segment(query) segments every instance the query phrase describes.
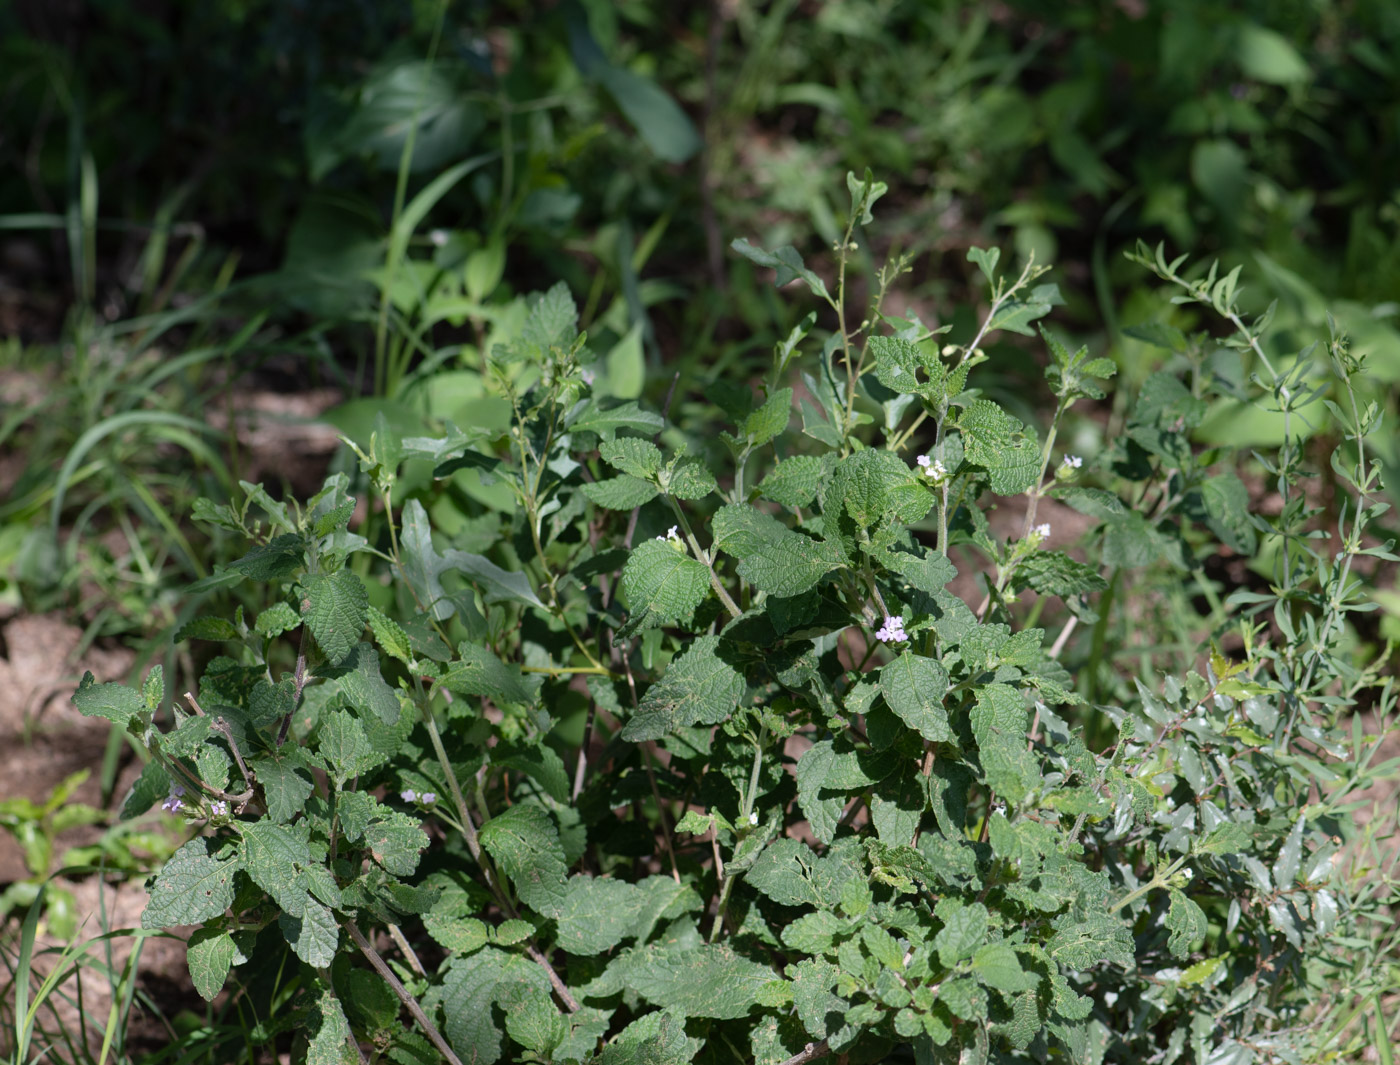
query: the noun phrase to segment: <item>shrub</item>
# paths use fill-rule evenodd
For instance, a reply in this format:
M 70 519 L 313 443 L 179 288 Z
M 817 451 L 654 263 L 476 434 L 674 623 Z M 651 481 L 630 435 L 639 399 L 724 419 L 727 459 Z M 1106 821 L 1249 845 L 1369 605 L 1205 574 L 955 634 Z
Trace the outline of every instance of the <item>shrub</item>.
M 1116 367 L 1039 329 L 1048 353 L 1046 425 L 1025 425 L 974 386 L 986 339 L 1000 330 L 1029 336 L 1060 299 L 1033 261 L 1006 275 L 995 250 L 969 253 L 989 284 L 989 306 L 974 336 L 960 340 L 881 306 L 906 263 L 887 264 L 862 322 L 847 321 L 846 258 L 884 185 L 850 176 L 851 209 L 831 285 L 791 250 L 735 249 L 810 291 L 835 319 L 835 332 L 815 337 L 815 312 L 776 349 L 759 397 L 739 380 L 712 387 L 728 428 L 600 399 L 573 302 L 563 285 L 535 298 L 513 339 L 490 350 L 483 372 L 511 409 L 510 426 L 401 439 L 384 424 L 356 452 L 361 479 L 338 472 L 302 507 L 249 484 L 241 506 L 201 503 L 195 517 L 247 537 L 251 550 L 195 589 L 255 582 L 269 590 L 258 616 L 199 617 L 178 636 L 221 646 L 169 730 L 157 728 L 164 680 L 154 671 L 141 691 L 84 679 L 76 705 L 126 726 L 154 755 L 125 805 L 128 816 L 163 801 L 201 829 L 151 882 L 145 927 L 191 926 L 189 971 L 206 999 L 234 976 L 265 1040 L 295 1029 L 309 1061 L 345 1060 L 351 1037 L 400 1059 L 576 1061 L 879 1060 L 903 1044 L 921 1061 L 1300 1061 L 1309 1048 L 1307 1004 L 1335 961 L 1328 939 L 1357 918 L 1334 871 L 1348 788 L 1366 779 L 1364 744 L 1345 745 L 1336 720 L 1378 676 L 1347 649 L 1348 616 L 1361 609 L 1357 567 L 1394 556 L 1370 536 L 1379 474 L 1365 447 L 1379 415 L 1350 398 L 1361 363 L 1335 328 L 1322 353 L 1283 358 L 1240 308 L 1237 274 L 1193 273 L 1142 248 L 1137 259 L 1236 332 L 1221 341 L 1162 320 L 1138 331 L 1171 353 L 1098 455 L 1066 456 L 1055 446 L 1074 404 L 1098 402 Z M 1266 591 L 1238 588 L 1211 615 L 1198 653 L 1145 651 L 1108 622 L 1154 609 L 1122 576 L 1165 567 L 1219 600 L 1201 562 L 1222 553 L 1271 567 Z M 1196 447 L 1191 435 L 1213 397 L 1259 394 L 1293 426 L 1272 457 Z M 1346 491 L 1335 549 L 1326 553 L 1296 434 L 1304 410 L 1321 402 L 1346 432 L 1331 469 Z M 1149 663 L 1112 706 L 1087 702 L 1119 647 Z M 1043 519 L 1053 505 L 1094 519 L 1075 551 Z M 965 601 L 948 589 L 961 567 L 982 586 Z M 1251 506 L 1250 482 L 1273 493 L 1272 508 Z M 990 515 L 1000 504 L 1018 515 L 1009 534 Z M 356 532 L 357 483 L 370 499 Z M 504 484 L 514 505 L 483 505 Z

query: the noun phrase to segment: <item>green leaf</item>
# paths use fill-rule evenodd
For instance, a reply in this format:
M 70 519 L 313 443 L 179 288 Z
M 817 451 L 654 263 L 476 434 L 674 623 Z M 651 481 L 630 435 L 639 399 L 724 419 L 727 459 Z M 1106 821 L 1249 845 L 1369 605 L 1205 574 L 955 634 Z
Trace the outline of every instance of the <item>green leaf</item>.
M 606 441 L 611 441 L 619 429 L 630 429 L 649 436 L 661 431 L 665 421 L 657 414 L 643 410 L 634 402 L 625 403 L 609 409 L 605 409 L 594 399 L 577 418 L 567 425 L 571 432 L 591 431 Z
M 306 1065 L 349 1065 L 360 1060 L 352 1045 L 351 1029 L 335 992 L 327 987 L 322 993 L 315 1006 L 309 1010 L 307 1028 L 308 1044 L 306 1052 Z
M 840 547 L 834 543 L 815 539 L 786 529 L 783 536 L 766 542 L 740 561 L 737 572 L 758 590 L 773 596 L 785 598 L 800 595 L 816 586 L 823 576 L 842 565 L 844 561 Z
M 555 917 L 560 913 L 567 898 L 566 882 L 567 864 L 554 821 L 541 806 L 526 802 L 515 805 L 484 824 L 479 831 L 479 841 L 515 885 L 518 898 L 544 916 Z
M 258 820 L 244 826 L 242 854 L 243 867 L 250 877 L 272 897 L 283 910 L 294 915 L 302 913 L 308 901 L 306 883 L 301 871 L 311 863 L 308 839 L 309 826 L 304 820 L 296 825 L 284 825 Z
M 543 742 L 525 742 L 509 743 L 502 741 L 492 750 L 492 764 L 526 773 L 546 794 L 557 802 L 568 805 L 570 779 L 560 755 L 550 746 Z
M 758 265 L 775 269 L 774 286 L 780 288 L 798 278 L 802 279 L 813 293 L 830 303 L 828 291 L 822 279 L 806 267 L 800 254 L 791 246 L 780 247 L 776 252 L 769 252 L 752 244 L 741 238 L 731 242 L 731 248 Z
M 659 483 L 666 493 L 678 499 L 689 500 L 700 499 L 717 490 L 717 483 L 711 471 L 698 457 L 680 460 L 669 472 L 663 470 L 659 476 Z
M 393 725 L 399 721 L 401 709 L 399 698 L 384 680 L 380 671 L 379 657 L 373 646 L 365 641 L 356 646 L 354 656 L 341 663 L 341 672 L 337 672 L 342 693 L 351 706 L 361 714 L 367 728 L 374 728 L 375 722 L 385 725 Z
M 218 860 L 209 853 L 210 840 L 197 836 L 185 844 L 167 861 L 150 890 L 150 897 L 142 916 L 142 928 L 152 929 L 203 923 L 224 913 L 233 902 L 234 874 L 242 867 L 238 859 Z
M 347 711 L 337 710 L 322 718 L 318 735 L 318 752 L 328 763 L 337 786 L 342 788 L 347 781 L 363 772 L 376 762 L 377 758 L 358 720 Z
M 1074 560 L 1062 552 L 1041 550 L 1024 557 L 1016 571 L 1016 584 L 1030 587 L 1042 595 L 1055 595 L 1064 597 L 1101 591 L 1107 588 L 1107 581 L 1092 567 Z
M 1025 491 L 1034 485 L 1039 473 L 1041 457 L 1035 433 L 990 400 L 975 400 L 959 414 L 957 423 L 963 437 L 966 460 L 987 469 L 992 489 L 1002 495 L 1014 495 Z
M 604 441 L 599 448 L 600 456 L 611 465 L 628 475 L 653 482 L 661 468 L 663 459 L 661 451 L 651 441 L 632 437 L 619 437 L 611 441 Z
M 506 571 L 482 555 L 456 550 L 449 550 L 442 557 L 442 567 L 461 573 L 479 590 L 485 603 L 518 601 L 533 607 L 544 609 L 544 604 L 535 593 L 527 576 L 520 572 Z
M 592 956 L 612 949 L 628 934 L 638 915 L 641 898 L 638 889 L 626 881 L 577 875 L 568 879 L 565 898 L 556 919 L 558 944 L 571 954 Z
M 206 926 L 193 931 L 187 944 L 187 963 L 193 985 L 205 1001 L 212 1001 L 224 987 L 232 963 L 241 963 L 247 960 L 238 949 L 232 936 L 218 927 Z
M 630 743 L 662 738 L 681 727 L 697 724 L 715 725 L 725 721 L 737 708 L 745 690 L 745 679 L 719 654 L 720 636 L 708 635 L 695 639 L 685 651 L 674 659 L 661 679 L 648 689 L 637 711 L 624 727 L 622 737 Z
M 979 902 L 963 907 L 951 898 L 938 905 L 938 915 L 945 923 L 934 939 L 934 946 L 938 953 L 940 965 L 950 969 L 959 962 L 972 957 L 979 947 L 986 941 L 989 927 L 988 912 L 985 906 Z
M 481 921 L 475 918 L 461 918 L 438 914 L 428 914 L 423 919 L 425 929 L 434 940 L 450 952 L 465 954 L 469 954 L 481 948 L 488 940 L 487 926 Z
M 785 430 L 790 419 L 793 393 L 791 388 L 783 388 L 773 392 L 759 409 L 748 415 L 741 427 L 741 431 L 750 447 L 756 448 L 767 444 Z
M 1257 545 L 1257 533 L 1250 520 L 1250 501 L 1248 489 L 1234 473 L 1224 473 L 1204 480 L 1199 487 L 1206 515 L 1207 524 L 1226 546 L 1238 554 L 1252 557 Z
M 491 1065 L 500 1059 L 503 1034 L 494 1019 L 492 1009 L 497 987 L 513 961 L 510 955 L 491 947 L 487 947 L 465 958 L 455 958 L 449 963 L 442 985 L 443 1013 L 446 1019 L 445 1033 L 463 1061 Z
M 304 598 L 302 606 L 303 619 L 330 662 L 338 663 L 348 656 L 358 643 L 367 621 L 368 611 L 368 595 L 360 578 L 350 570 L 341 570 L 331 574 L 306 574 L 301 581 Z
M 177 643 L 192 639 L 212 641 L 221 641 L 241 638 L 238 629 L 227 619 L 219 617 L 201 617 L 190 620 L 174 634 L 173 641 Z
M 763 544 L 780 539 L 790 531 L 775 517 L 747 504 L 727 504 L 719 509 L 712 520 L 711 531 L 714 548 L 741 560 L 759 549 Z
M 886 183 L 875 180 L 871 169 L 866 167 L 863 179 L 856 178 L 854 172 L 847 171 L 846 181 L 851 200 L 851 212 L 858 224 L 863 226 L 872 223 L 871 206 L 889 190 Z
M 674 1008 L 646 1014 L 632 1021 L 589 1065 L 688 1065 L 702 1049 L 703 1041 L 686 1035 L 686 1016 L 684 1011 Z
M 1172 888 L 1169 892 L 1169 908 L 1164 922 L 1169 932 L 1168 949 L 1176 959 L 1188 958 L 1194 950 L 1205 938 L 1210 928 L 1206 915 L 1199 905 L 1179 890 Z
M 381 814 L 365 828 L 363 839 L 372 856 L 386 871 L 399 876 L 408 876 L 416 870 L 421 852 L 428 847 L 428 837 L 417 820 L 404 813 L 390 811 Z
M 851 454 L 837 464 L 822 498 L 823 509 L 834 517 L 838 506 L 842 507 L 860 529 L 871 531 L 888 518 L 895 517 L 908 524 L 921 520 L 933 505 L 934 496 L 919 480 L 917 474 L 892 452 L 882 449 L 866 449 Z
M 1307 63 L 1285 36 L 1275 30 L 1251 21 L 1243 21 L 1238 25 L 1235 55 L 1242 71 L 1248 78 L 1269 84 L 1284 85 L 1310 80 L 1312 73 Z
M 787 507 L 799 508 L 808 506 L 816 496 L 821 480 L 828 468 L 823 458 L 812 456 L 793 456 L 778 463 L 763 479 L 759 485 L 760 496 Z
M 312 781 L 301 773 L 286 754 L 278 753 L 254 759 L 249 763 L 265 795 L 268 814 L 276 823 L 285 823 L 292 820 L 303 811 L 306 801 L 315 789 Z
M 372 606 L 368 610 L 368 620 L 376 641 L 383 650 L 393 658 L 406 665 L 411 664 L 415 658 L 409 637 L 402 627 L 395 621 Z
M 658 489 L 650 482 L 628 474 L 623 474 L 610 479 L 584 484 L 581 489 L 584 495 L 596 505 L 612 510 L 630 510 L 643 505 L 658 495 Z
M 689 1016 L 717 1019 L 735 1019 L 745 1016 L 756 1002 L 761 988 L 775 977 L 773 970 L 736 954 L 728 944 L 702 946 L 689 950 L 675 950 L 666 945 L 655 945 L 640 949 L 627 959 L 624 968 L 628 985 L 645 999 L 661 1006 L 674 1007 Z
M 798 801 L 817 841 L 829 844 L 834 837 L 836 825 L 845 805 L 846 797 L 838 795 L 824 797 L 819 794 L 825 783 L 827 775 L 836 758 L 831 741 L 820 741 L 804 752 L 798 761 L 795 774 L 798 791 Z
M 93 674 L 88 670 L 84 675 L 72 698 L 74 704 L 84 716 L 104 718 L 124 726 L 135 716 L 146 709 L 142 695 L 130 687 L 115 683 L 96 684 Z
M 958 571 L 945 556 L 936 550 L 926 549 L 916 553 L 902 550 L 896 550 L 875 554 L 874 558 L 888 570 L 902 576 L 912 587 L 935 597 L 943 590 L 947 583 L 956 577 Z
M 266 639 L 270 639 L 297 628 L 301 624 L 301 620 L 295 610 L 286 602 L 278 602 L 258 615 L 254 625 L 254 631 Z
M 687 620 L 709 592 L 709 572 L 703 564 L 677 550 L 668 541 L 648 540 L 633 550 L 622 573 L 622 587 L 633 615 L 650 614 L 662 625 Z
M 915 729 L 927 740 L 938 742 L 949 740 L 951 736 L 947 714 L 942 704 L 949 686 L 949 676 L 941 664 L 933 659 L 905 651 L 898 658 L 882 667 L 880 674 L 880 689 L 891 709 L 908 726 Z
M 966 256 L 967 260 L 976 263 L 984 276 L 989 283 L 994 284 L 996 279 L 995 270 L 999 261 L 1000 253 L 999 248 L 984 249 L 976 247 L 969 247 Z
M 463 695 L 486 696 L 498 703 L 527 704 L 533 702 L 533 694 L 527 686 L 520 668 L 504 663 L 485 647 L 465 640 L 458 647 L 458 659 L 451 663 L 439 682 L 450 690 Z
M 1035 987 L 1038 981 L 1032 973 L 1027 973 L 1021 966 L 1015 950 L 1006 942 L 994 942 L 985 945 L 976 951 L 972 963 L 973 969 L 985 985 L 1004 992 L 1016 992 L 1028 990 Z
M 646 364 L 643 346 L 644 322 L 639 319 L 627 330 L 603 357 L 603 362 L 607 369 L 603 387 L 614 397 L 633 399 L 641 394 L 645 384 Z
M 778 838 L 768 845 L 745 876 L 745 882 L 783 906 L 822 905 L 823 897 L 811 879 L 820 859 L 803 841 L 787 838 Z
M 279 928 L 299 959 L 316 968 L 327 968 L 335 960 L 339 937 L 339 928 L 329 908 L 307 897 L 298 916 L 285 911 L 278 916 Z
M 1117 918 L 1103 913 L 1091 914 L 1081 921 L 1076 921 L 1071 913 L 1055 921 L 1057 930 L 1045 946 L 1048 953 L 1061 967 L 1083 971 L 1103 961 L 1130 970 L 1136 965 L 1132 938 L 1128 928 Z
M 300 571 L 305 565 L 305 544 L 300 534 L 288 533 L 277 537 L 265 544 L 256 547 L 238 560 L 230 564 L 228 569 L 258 581 L 272 581 L 282 579 Z
M 702 146 L 701 136 L 685 111 L 655 82 L 624 67 L 606 63 L 592 68 L 591 73 L 603 86 L 646 144 L 657 157 L 671 164 L 683 163 L 697 153 Z
M 547 989 L 535 985 L 511 981 L 503 984 L 498 994 L 498 1002 L 504 1013 L 507 1032 L 511 1039 L 529 1051 L 547 1058 L 552 1052 L 569 1035 L 569 1023 L 560 1013 Z
M 986 782 L 1003 800 L 1018 804 L 1041 782 L 1035 757 L 1027 750 L 1027 721 L 1023 695 L 1005 683 L 992 683 L 979 690 L 970 717 Z

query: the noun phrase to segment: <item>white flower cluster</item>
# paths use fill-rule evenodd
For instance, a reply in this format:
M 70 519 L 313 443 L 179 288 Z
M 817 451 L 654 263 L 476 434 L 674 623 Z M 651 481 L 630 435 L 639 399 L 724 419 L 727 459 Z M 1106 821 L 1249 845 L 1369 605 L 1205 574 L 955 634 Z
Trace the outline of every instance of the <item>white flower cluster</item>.
M 1049 538 L 1051 534 L 1051 527 L 1049 523 L 1042 523 L 1032 528 L 1031 536 L 1039 540 L 1044 540 Z
M 940 484 L 948 478 L 948 471 L 940 459 L 931 459 L 928 454 L 917 456 L 916 461 L 921 468 L 924 475 L 930 479 L 935 485 Z
M 406 789 L 400 792 L 401 800 L 408 803 L 420 802 L 425 805 L 431 805 L 435 803 L 437 797 L 435 793 L 431 792 L 424 792 L 420 794 L 411 789 Z
M 669 542 L 677 546 L 684 547 L 683 542 L 678 534 L 678 525 L 672 525 L 665 536 L 657 535 L 655 539 L 662 542 Z

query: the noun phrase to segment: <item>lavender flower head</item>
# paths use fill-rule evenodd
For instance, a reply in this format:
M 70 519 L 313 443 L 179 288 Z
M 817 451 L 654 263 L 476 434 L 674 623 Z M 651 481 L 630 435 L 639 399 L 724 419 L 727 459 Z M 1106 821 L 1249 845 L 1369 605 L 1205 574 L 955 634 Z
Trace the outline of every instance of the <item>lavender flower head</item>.
M 185 793 L 185 789 L 182 785 L 176 784 L 172 784 L 167 798 L 162 804 L 162 809 L 172 813 L 180 812 L 182 804 L 180 799 Z
M 406 789 L 400 792 L 400 796 L 401 800 L 407 803 L 412 803 L 417 801 L 418 795 L 413 789 Z
M 423 792 L 420 797 L 421 802 L 426 805 L 431 805 L 435 803 L 437 798 L 436 794 L 432 792 Z
M 904 623 L 901 615 L 885 617 L 883 627 L 876 632 L 876 638 L 886 643 L 907 641 L 908 637 L 904 630 Z
M 228 812 L 228 805 L 226 801 L 211 801 L 210 806 L 211 816 L 222 817 L 227 816 Z

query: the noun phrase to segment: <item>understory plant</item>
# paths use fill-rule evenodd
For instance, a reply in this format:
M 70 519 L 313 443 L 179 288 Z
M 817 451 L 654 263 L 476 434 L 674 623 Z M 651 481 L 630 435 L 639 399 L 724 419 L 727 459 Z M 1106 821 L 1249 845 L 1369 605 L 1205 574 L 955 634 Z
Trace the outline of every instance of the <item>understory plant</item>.
M 1368 566 L 1397 559 L 1376 537 L 1378 472 L 1366 446 L 1379 414 L 1352 399 L 1362 361 L 1335 329 L 1320 348 L 1286 354 L 1241 306 L 1237 271 L 1221 277 L 1140 248 L 1182 309 L 1139 330 L 1165 358 L 1097 454 L 1067 454 L 1059 442 L 1077 407 L 1093 411 L 1116 367 L 1040 327 L 1060 296 L 1034 261 L 1004 273 L 996 251 L 972 250 L 989 298 L 972 336 L 888 312 L 885 301 L 909 263 L 886 264 L 858 321 L 848 318 L 848 267 L 883 184 L 850 176 L 851 211 L 827 278 L 789 249 L 734 248 L 818 303 L 776 350 L 764 380 L 720 382 L 695 421 L 594 394 L 594 359 L 565 286 L 536 297 L 516 338 L 487 352 L 486 378 L 512 410 L 509 426 L 402 439 L 387 426 L 354 445 L 360 476 L 337 472 L 304 504 L 247 484 L 238 504 L 201 503 L 194 517 L 248 538 L 248 552 L 195 587 L 262 585 L 262 611 L 198 617 L 177 634 L 211 653 L 196 691 L 171 699 L 159 670 L 138 690 L 85 677 L 74 702 L 127 728 L 153 756 L 125 804 L 129 816 L 162 802 L 196 831 L 150 883 L 145 928 L 196 926 L 187 949 L 194 986 L 257 1047 L 279 1039 L 308 1061 L 803 1062 L 833 1054 L 845 1062 L 1297 1062 L 1326 1053 L 1312 1002 L 1342 964 L 1330 938 L 1353 927 L 1359 912 L 1334 860 L 1350 829 L 1345 795 L 1371 779 L 1373 744 L 1338 721 L 1363 694 L 1384 715 L 1395 698 L 1351 626 Z M 1197 646 L 1142 650 L 1118 687 L 1099 678 L 1155 608 L 1135 576 L 1164 570 L 1203 587 Z M 976 371 L 1007 332 L 1044 344 L 1044 422 L 1026 425 L 979 391 Z M 1191 432 L 1218 395 L 1271 405 L 1293 426 L 1271 454 L 1199 448 Z M 1338 525 L 1326 525 L 1297 439 L 1302 419 L 1323 403 L 1344 431 L 1331 458 Z M 1268 574 L 1234 590 L 1202 576 L 1205 560 L 1224 555 Z M 491 508 L 483 491 L 504 484 L 514 502 Z M 1051 523 L 1076 514 L 1078 540 Z

